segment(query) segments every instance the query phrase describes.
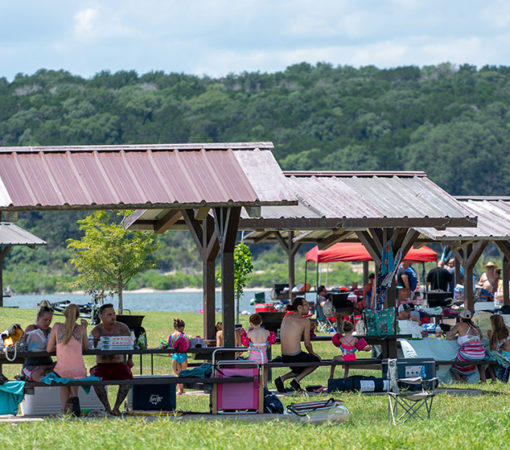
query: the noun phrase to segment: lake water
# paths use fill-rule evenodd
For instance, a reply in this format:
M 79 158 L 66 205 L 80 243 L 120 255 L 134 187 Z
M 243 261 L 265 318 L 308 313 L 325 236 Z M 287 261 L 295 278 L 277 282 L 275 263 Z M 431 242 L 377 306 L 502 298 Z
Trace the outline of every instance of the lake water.
M 199 312 L 203 305 L 203 296 L 202 292 L 173 292 L 169 293 L 123 293 L 124 308 L 136 311 L 157 311 L 180 312 Z M 52 303 L 67 300 L 77 304 L 85 304 L 89 302 L 91 297 L 87 295 L 73 294 L 54 294 L 50 295 L 16 295 L 4 298 L 4 306 L 16 306 L 20 308 L 34 309 L 43 300 L 47 300 Z M 251 313 L 255 312 L 255 306 L 250 305 L 250 301 L 254 296 L 255 292 L 263 292 L 261 291 L 245 291 L 240 302 L 240 311 L 247 311 Z M 216 306 L 218 311 L 221 310 L 221 293 L 216 291 Z M 118 300 L 117 296 L 107 297 L 106 302 L 111 302 L 117 308 Z M 270 302 L 270 291 L 265 291 L 266 301 Z

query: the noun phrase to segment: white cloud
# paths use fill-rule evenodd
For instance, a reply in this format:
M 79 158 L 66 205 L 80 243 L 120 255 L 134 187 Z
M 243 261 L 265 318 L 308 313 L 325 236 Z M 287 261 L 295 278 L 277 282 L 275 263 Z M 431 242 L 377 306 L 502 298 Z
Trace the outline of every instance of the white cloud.
M 98 15 L 97 9 L 87 8 L 76 13 L 74 17 L 74 32 L 76 36 L 80 39 L 89 39 L 93 36 L 95 29 L 96 22 Z

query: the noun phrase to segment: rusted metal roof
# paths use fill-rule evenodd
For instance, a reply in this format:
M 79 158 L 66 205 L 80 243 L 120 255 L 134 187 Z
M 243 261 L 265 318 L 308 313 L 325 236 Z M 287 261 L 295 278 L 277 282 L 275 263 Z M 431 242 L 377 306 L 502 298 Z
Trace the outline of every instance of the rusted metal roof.
M 467 209 L 474 215 L 478 216 L 478 222 L 476 227 L 472 228 L 451 228 L 444 230 L 439 230 L 432 228 L 416 228 L 423 235 L 419 240 L 439 240 L 466 241 L 489 240 L 493 241 L 510 239 L 510 197 L 470 197 L 460 196 L 455 198 Z
M 273 144 L 266 142 L 248 143 L 174 144 L 101 146 L 25 147 L 0 147 L 0 210 L 113 209 L 152 208 L 198 208 L 204 206 L 248 206 L 297 204 L 296 198 L 288 188 L 286 181 L 271 151 Z
M 413 227 L 424 226 L 441 228 L 455 226 L 471 227 L 476 225 L 476 215 L 438 186 L 428 179 L 424 172 L 302 172 L 288 171 L 284 173 L 292 190 L 299 199 L 299 205 L 283 207 L 262 207 L 260 218 L 241 217 L 240 228 L 263 229 L 297 229 L 306 230 L 334 228 L 401 227 Z M 327 232 L 316 231 L 322 234 Z
M 19 245 L 35 246 L 36 245 L 46 245 L 46 242 L 31 233 L 16 225 L 12 223 L 8 222 L 0 222 L 0 245 L 10 246 Z

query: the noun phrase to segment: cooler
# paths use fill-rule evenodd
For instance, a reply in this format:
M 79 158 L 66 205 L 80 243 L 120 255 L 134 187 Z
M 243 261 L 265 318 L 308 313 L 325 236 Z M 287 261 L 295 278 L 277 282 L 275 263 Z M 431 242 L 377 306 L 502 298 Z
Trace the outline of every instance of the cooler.
M 129 393 L 127 402 L 129 410 L 138 411 L 174 411 L 176 408 L 176 384 L 139 384 L 137 385 L 133 385 Z M 136 379 L 144 378 L 144 376 L 136 376 Z M 150 377 L 155 378 L 152 374 Z
M 58 415 L 62 413 L 62 408 L 60 398 L 60 387 L 52 386 L 46 387 L 34 387 L 34 394 L 25 394 L 24 399 L 20 405 L 21 414 L 28 416 L 35 416 Z M 87 410 L 104 411 L 104 406 L 99 400 L 92 386 L 88 394 L 80 387 L 78 391 L 78 395 L 80 403 L 80 407 L 82 411 Z
M 275 307 L 273 303 L 260 303 L 255 305 L 255 310 L 257 313 L 262 312 L 272 312 L 276 311 Z
M 434 359 L 412 358 L 408 359 L 397 359 L 397 375 L 398 379 L 421 377 L 424 380 L 430 380 L 436 377 L 436 363 Z M 421 385 L 416 385 L 399 382 L 399 387 L 411 390 L 421 390 Z M 384 379 L 388 379 L 387 373 L 388 369 L 388 360 L 382 360 L 382 375 Z
M 218 383 L 217 388 L 217 403 L 219 411 L 257 411 L 259 407 L 259 385 L 260 381 L 258 368 L 222 368 L 217 371 L 216 375 L 220 378 L 225 378 L 238 376 L 245 377 L 256 377 L 254 382 L 240 383 Z

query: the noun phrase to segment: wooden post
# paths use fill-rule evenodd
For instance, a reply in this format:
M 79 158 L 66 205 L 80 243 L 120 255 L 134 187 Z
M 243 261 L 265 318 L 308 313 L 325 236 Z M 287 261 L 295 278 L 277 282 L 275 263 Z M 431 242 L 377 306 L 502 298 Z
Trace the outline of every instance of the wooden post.
M 363 264 L 363 289 L 368 282 L 369 278 L 369 263 L 368 261 L 364 261 Z
M 287 254 L 288 258 L 288 274 L 289 296 L 289 300 L 293 300 L 292 290 L 295 285 L 295 255 L 299 249 L 302 243 L 294 243 L 294 232 L 290 230 L 287 239 L 282 236 L 280 232 L 276 231 L 275 234 L 277 239 Z
M 222 303 L 223 325 L 223 341 L 224 347 L 235 347 L 235 302 L 234 279 L 234 251 L 240 215 L 241 207 L 231 207 L 229 208 L 215 208 L 214 210 L 216 233 L 218 237 L 221 255 L 222 285 Z
M 509 275 L 510 265 L 509 261 L 505 256 L 503 259 L 502 275 L 503 291 L 503 305 L 510 305 L 509 292 Z
M 3 262 L 6 256 L 12 247 L 8 245 L 6 246 L 0 246 L 0 307 L 4 307 L 3 298 L 3 292 L 4 294 L 3 287 Z
M 216 340 L 215 325 L 216 320 L 215 313 L 215 260 L 219 251 L 219 245 L 218 238 L 215 231 L 214 220 L 211 215 L 200 221 L 195 218 L 195 214 L 193 210 L 184 210 L 183 217 L 201 254 L 203 271 L 203 307 L 204 313 L 203 318 L 204 334 L 205 340 L 211 342 Z
M 474 301 L 473 278 L 473 270 L 476 263 L 489 241 L 479 241 L 474 244 L 470 243 L 461 248 L 454 249 L 455 254 L 462 264 L 464 268 L 464 302 L 465 308 L 469 309 L 472 312 L 474 312 Z
M 461 265 L 460 261 L 456 258 L 455 259 L 455 263 L 454 282 L 454 287 L 461 282 L 462 278 L 461 271 Z

